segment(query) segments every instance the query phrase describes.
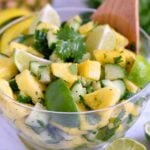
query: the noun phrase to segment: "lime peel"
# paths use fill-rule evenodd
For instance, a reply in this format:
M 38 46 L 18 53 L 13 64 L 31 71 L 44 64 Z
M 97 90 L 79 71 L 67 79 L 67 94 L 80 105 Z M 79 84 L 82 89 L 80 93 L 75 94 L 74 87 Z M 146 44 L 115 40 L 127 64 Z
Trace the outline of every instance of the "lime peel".
M 145 146 L 137 141 L 133 139 L 129 138 L 120 138 L 116 140 L 112 142 L 112 143 L 107 146 L 105 150 L 147 150 Z

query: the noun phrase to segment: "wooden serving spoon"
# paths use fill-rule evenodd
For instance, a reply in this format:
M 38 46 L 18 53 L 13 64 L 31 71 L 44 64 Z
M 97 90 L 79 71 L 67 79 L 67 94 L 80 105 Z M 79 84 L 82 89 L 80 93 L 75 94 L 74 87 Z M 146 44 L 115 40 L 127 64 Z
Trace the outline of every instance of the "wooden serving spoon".
M 103 3 L 96 11 L 92 16 L 92 19 L 97 22 L 101 24 L 108 24 L 118 31 L 118 32 L 122 34 L 128 38 L 130 42 L 130 46 L 133 45 L 135 46 L 134 49 L 135 52 L 138 53 L 139 45 L 139 24 L 138 5 L 138 0 L 105 0 Z

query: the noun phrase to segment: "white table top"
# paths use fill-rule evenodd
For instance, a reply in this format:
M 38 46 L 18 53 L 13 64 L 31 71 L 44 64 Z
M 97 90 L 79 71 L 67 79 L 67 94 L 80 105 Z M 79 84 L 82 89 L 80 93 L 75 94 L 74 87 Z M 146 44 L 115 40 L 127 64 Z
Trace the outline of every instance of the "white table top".
M 0 116 L 0 150 L 27 150 L 18 138 L 13 128 L 8 124 L 7 123 L 5 119 Z M 131 129 L 127 132 L 126 137 L 129 137 L 137 140 L 142 143 L 146 146 L 147 146 L 147 149 L 150 150 L 150 143 L 147 142 L 144 135 L 144 128 L 143 130 L 144 124 L 145 122 L 150 121 L 150 100 L 148 104 L 146 107 L 141 116 Z

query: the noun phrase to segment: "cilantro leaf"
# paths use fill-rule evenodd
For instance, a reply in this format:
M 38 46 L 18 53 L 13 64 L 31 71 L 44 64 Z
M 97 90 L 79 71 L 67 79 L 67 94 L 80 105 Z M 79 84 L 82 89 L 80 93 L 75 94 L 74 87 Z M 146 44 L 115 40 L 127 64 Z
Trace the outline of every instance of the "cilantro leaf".
M 81 59 L 85 52 L 85 47 L 84 38 L 77 32 L 72 28 L 68 27 L 69 26 L 65 26 L 63 27 L 58 31 L 57 35 L 58 41 L 56 43 L 55 47 L 55 51 L 58 56 L 65 61 L 70 62 L 79 62 L 80 58 Z

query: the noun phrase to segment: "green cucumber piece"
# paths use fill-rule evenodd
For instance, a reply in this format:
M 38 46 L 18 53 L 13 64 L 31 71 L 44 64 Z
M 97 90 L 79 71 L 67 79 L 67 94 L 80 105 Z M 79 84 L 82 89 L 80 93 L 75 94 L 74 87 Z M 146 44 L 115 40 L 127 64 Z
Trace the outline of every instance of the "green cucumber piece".
M 72 96 L 74 101 L 76 101 L 80 100 L 80 96 L 82 96 L 86 94 L 86 88 L 84 88 L 82 84 L 80 83 L 82 82 L 77 81 L 79 82 L 74 83 L 74 84 L 71 89 Z
M 118 79 L 122 79 L 126 77 L 127 73 L 125 69 L 119 65 L 117 64 L 106 64 L 105 67 L 105 79 L 114 80 Z
M 40 133 L 44 131 L 47 127 L 47 126 L 49 123 L 49 117 L 47 113 L 38 111 L 36 110 L 32 110 L 32 111 L 27 118 L 26 117 L 25 123 L 33 129 L 36 133 Z M 36 104 L 34 107 L 36 109 L 41 110 L 45 110 L 43 106 L 41 105 L 43 104 L 37 103 Z

